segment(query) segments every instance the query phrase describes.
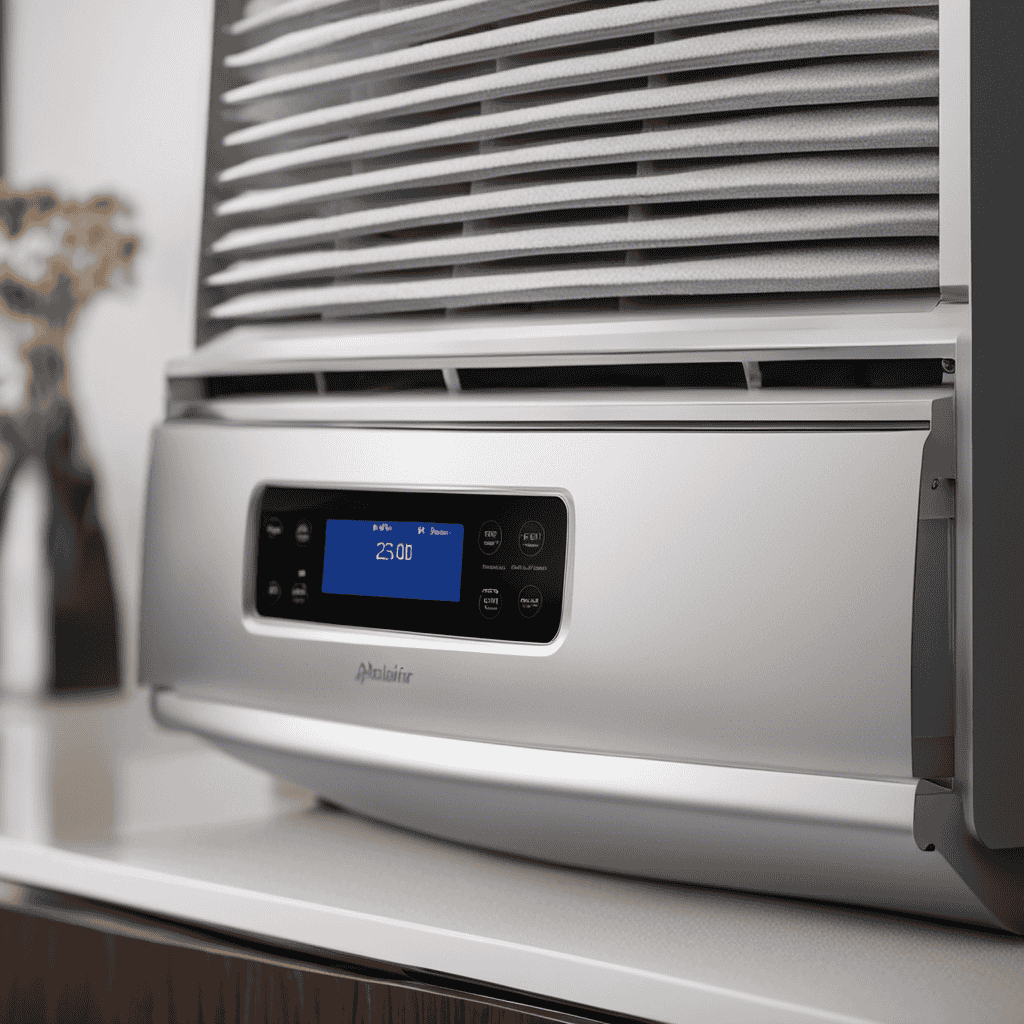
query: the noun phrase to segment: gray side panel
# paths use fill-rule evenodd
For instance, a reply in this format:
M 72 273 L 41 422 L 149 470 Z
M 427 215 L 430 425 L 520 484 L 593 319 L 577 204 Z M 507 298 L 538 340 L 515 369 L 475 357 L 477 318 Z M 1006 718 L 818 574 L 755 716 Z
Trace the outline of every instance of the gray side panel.
M 1024 847 L 1024 743 L 1020 729 L 1024 708 L 1024 648 L 1021 625 L 1024 620 L 1024 531 L 1020 528 L 1024 500 L 1024 419 L 1019 391 L 1024 375 L 1024 349 L 1019 345 L 1020 293 L 1018 260 L 1007 259 L 1006 242 L 1020 227 L 1019 176 L 1005 158 L 1005 138 L 1020 123 L 1021 61 L 1016 41 L 1024 27 L 1024 12 L 1019 5 L 1001 4 L 994 18 L 988 5 L 971 5 L 972 340 L 968 355 L 969 445 L 964 449 L 972 466 L 973 569 L 970 581 L 973 610 L 966 626 L 973 634 L 962 713 L 970 744 L 962 769 L 966 814 L 972 833 L 990 849 Z

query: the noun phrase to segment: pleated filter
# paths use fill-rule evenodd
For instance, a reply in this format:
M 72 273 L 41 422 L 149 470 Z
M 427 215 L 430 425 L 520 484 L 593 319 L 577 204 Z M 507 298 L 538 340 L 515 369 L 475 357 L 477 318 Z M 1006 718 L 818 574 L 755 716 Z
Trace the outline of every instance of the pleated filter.
M 438 0 L 418 3 L 359 0 L 287 0 L 218 8 L 200 302 L 202 339 L 235 324 L 285 319 L 332 319 L 372 314 L 642 308 L 734 296 L 902 291 L 938 288 L 938 16 L 935 4 L 857 0 L 652 0 L 633 3 L 567 3 L 556 0 Z

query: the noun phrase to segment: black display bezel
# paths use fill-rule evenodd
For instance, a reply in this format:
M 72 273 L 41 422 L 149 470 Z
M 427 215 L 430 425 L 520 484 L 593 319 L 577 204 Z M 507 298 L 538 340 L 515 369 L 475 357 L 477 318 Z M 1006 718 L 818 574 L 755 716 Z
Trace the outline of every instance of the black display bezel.
M 298 488 L 267 486 L 258 501 L 254 606 L 257 614 L 269 618 L 434 635 L 548 644 L 558 635 L 562 617 L 569 513 L 564 498 L 552 495 L 538 495 Z M 405 522 L 462 524 L 464 530 L 460 598 L 458 602 L 329 594 L 322 591 L 326 520 L 357 519 Z M 480 529 L 492 520 L 501 526 L 502 546 L 487 555 L 480 546 Z M 530 552 L 536 541 L 519 544 L 521 527 L 531 522 L 541 524 L 544 536 L 541 550 Z M 481 611 L 483 591 L 500 593 L 500 610 L 492 617 Z M 303 522 L 309 525 L 309 540 L 303 544 L 296 538 Z M 540 592 L 540 608 L 528 618 L 520 610 L 520 600 L 528 613 Z M 271 583 L 276 583 L 280 594 L 275 599 Z M 267 528 L 276 519 L 281 530 Z

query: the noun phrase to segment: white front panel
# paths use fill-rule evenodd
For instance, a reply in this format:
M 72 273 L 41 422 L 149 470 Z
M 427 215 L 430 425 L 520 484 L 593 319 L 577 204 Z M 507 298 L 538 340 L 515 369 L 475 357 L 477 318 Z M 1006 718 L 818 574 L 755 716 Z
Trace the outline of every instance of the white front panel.
M 142 678 L 145 683 L 353 724 L 509 743 L 690 761 L 877 776 L 910 777 L 910 640 L 919 476 L 925 431 L 534 431 L 239 427 L 183 422 L 158 429 L 150 494 L 142 620 Z M 248 529 L 254 492 L 264 483 L 325 486 L 564 492 L 570 502 L 570 562 L 562 633 L 548 646 L 410 636 L 258 619 L 244 607 L 252 544 Z M 409 684 L 355 682 L 360 663 L 372 660 L 412 670 Z

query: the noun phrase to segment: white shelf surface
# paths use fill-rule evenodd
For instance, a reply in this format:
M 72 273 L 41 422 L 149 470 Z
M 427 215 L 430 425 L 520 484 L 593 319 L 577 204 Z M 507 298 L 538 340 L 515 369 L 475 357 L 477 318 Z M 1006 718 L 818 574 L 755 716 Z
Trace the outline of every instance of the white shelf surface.
M 185 736 L 161 731 L 149 721 L 144 694 L 129 699 L 49 704 L 0 699 L 0 878 L 268 940 L 429 970 L 624 1014 L 666 1022 L 1019 1021 L 1024 1015 L 1024 939 L 872 911 L 601 875 L 526 861 L 446 843 L 314 805 L 310 797 Z

